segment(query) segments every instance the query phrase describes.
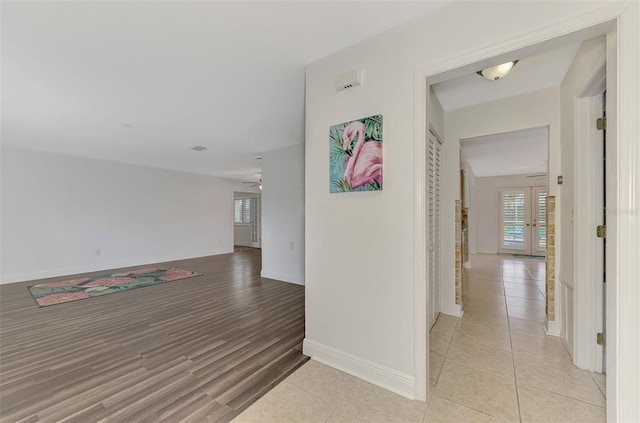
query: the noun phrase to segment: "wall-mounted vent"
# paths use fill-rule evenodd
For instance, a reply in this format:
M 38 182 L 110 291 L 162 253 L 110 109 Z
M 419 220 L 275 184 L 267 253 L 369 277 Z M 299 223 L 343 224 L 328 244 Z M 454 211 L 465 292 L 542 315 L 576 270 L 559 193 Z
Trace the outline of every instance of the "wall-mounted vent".
M 338 76 L 336 80 L 336 87 L 337 91 L 341 91 L 357 86 L 361 85 L 362 81 L 362 69 L 355 69 Z
M 191 147 L 192 150 L 197 151 L 203 151 L 207 149 L 207 147 L 199 145 L 198 145 Z

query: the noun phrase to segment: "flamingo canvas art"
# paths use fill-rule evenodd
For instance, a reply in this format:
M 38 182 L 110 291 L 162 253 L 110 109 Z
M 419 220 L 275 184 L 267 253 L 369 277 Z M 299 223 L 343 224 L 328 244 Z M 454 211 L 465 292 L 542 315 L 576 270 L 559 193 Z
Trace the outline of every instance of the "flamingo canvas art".
M 336 125 L 330 126 L 330 192 L 371 191 L 382 190 L 383 185 L 382 174 L 382 114 L 364 118 Z

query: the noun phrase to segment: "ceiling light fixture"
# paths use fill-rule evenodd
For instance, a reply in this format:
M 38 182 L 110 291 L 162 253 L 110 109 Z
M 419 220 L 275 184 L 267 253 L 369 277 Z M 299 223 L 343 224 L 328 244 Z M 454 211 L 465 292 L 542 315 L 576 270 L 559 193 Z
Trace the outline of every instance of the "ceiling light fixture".
M 507 75 L 513 68 L 518 62 L 518 60 L 505 63 L 495 66 L 486 68 L 476 73 L 488 80 L 492 81 L 501 79 Z

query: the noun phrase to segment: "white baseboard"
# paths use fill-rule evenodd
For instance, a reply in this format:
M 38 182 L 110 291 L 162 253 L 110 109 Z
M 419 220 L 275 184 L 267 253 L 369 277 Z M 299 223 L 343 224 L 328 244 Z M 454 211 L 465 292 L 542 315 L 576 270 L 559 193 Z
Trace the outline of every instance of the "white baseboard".
M 303 354 L 308 356 L 317 361 L 332 367 L 410 399 L 415 399 L 414 382 L 414 378 L 411 376 L 379 364 L 364 359 L 305 338 L 303 342 Z
M 300 285 L 305 285 L 304 279 L 304 275 L 300 276 L 298 275 L 286 274 L 277 272 L 273 272 L 268 270 L 266 271 L 263 269 L 261 272 L 261 277 L 271 279 L 277 280 Z
M 0 284 L 3 284 L 42 279 L 91 272 L 121 268 L 146 265 L 164 262 L 181 260 L 231 253 L 234 251 L 230 250 L 223 250 L 221 251 L 211 251 L 191 254 L 187 255 L 171 256 L 153 257 L 120 261 L 107 263 L 103 263 L 59 269 L 55 269 L 24 273 L 4 275 L 0 278 Z
M 447 315 L 458 317 L 462 317 L 463 313 L 461 306 L 461 305 L 456 304 L 444 303 L 442 301 L 440 312 Z
M 560 336 L 561 334 L 561 326 L 559 322 L 557 321 L 547 321 L 547 324 L 545 328 L 545 331 L 547 335 L 556 336 Z

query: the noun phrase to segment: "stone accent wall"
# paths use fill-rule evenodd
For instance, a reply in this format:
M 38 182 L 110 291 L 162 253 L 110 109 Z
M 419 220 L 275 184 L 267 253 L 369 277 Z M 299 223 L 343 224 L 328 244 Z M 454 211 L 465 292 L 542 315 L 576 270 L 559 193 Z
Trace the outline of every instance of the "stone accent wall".
M 548 196 L 546 200 L 546 217 L 547 221 L 546 225 L 546 313 L 548 321 L 555 321 L 555 237 L 555 196 Z
M 455 271 L 455 304 L 461 304 L 462 278 L 462 204 L 462 200 L 456 200 L 455 203 Z

